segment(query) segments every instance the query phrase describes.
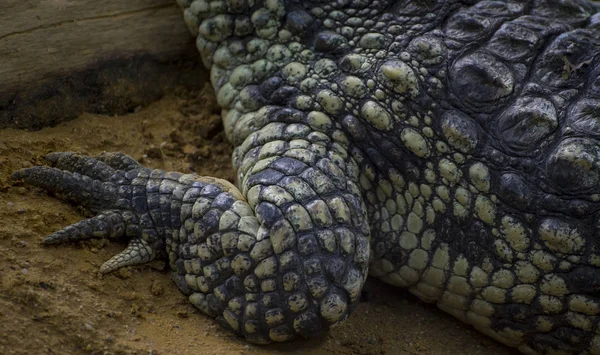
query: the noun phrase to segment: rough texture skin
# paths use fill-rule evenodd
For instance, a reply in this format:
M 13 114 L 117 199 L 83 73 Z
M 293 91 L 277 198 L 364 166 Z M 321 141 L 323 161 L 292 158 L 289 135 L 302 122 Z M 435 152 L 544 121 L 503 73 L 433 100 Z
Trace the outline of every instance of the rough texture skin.
M 59 192 L 100 212 L 99 216 L 74 225 L 48 237 L 45 242 L 126 235 L 133 238 L 129 247 L 102 266 L 103 273 L 144 262 L 167 253 L 176 283 L 194 305 L 253 343 L 265 343 L 318 334 L 346 319 L 356 305 L 367 273 L 391 284 L 403 287 L 484 333 L 527 354 L 600 354 L 600 39 L 599 7 L 587 1 L 410 1 L 178 0 L 211 77 L 221 107 L 227 136 L 236 147 L 232 162 L 238 170 L 238 188 L 217 179 L 144 169 L 127 156 L 109 153 L 92 159 L 71 153 L 55 153 L 48 158 L 56 167 L 36 167 L 17 172 L 14 177 Z

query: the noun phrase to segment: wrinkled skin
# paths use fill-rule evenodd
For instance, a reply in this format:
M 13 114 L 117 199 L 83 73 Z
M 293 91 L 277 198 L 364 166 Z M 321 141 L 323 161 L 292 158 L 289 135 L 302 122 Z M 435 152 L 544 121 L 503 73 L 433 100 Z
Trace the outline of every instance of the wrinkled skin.
M 166 253 L 173 271 L 173 280 L 195 306 L 253 343 L 266 343 L 316 335 L 346 319 L 356 305 L 367 274 L 410 291 L 484 333 L 527 354 L 600 354 L 600 123 L 600 15 L 598 6 L 586 1 L 410 1 L 178 0 L 207 68 L 222 111 L 226 134 L 235 147 L 233 162 L 238 172 L 237 188 L 218 179 L 144 169 L 124 154 L 107 154 L 91 158 L 65 152 L 48 157 L 54 167 L 36 167 L 16 172 L 15 177 L 63 194 L 100 214 L 47 237 L 47 243 L 93 237 L 130 237 L 130 246 L 101 267 L 103 272 L 142 263 Z

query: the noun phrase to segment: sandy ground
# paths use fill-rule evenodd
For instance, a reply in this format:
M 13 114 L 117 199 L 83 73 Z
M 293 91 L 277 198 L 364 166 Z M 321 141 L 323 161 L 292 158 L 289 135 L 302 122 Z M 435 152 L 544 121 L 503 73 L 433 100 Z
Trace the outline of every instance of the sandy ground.
M 211 91 L 206 89 L 200 92 L 179 92 L 125 116 L 113 117 L 85 114 L 75 120 L 35 132 L 0 129 L 0 354 L 305 354 L 514 354 L 512 350 L 486 338 L 430 305 L 423 304 L 406 292 L 372 280 L 366 284 L 364 301 L 345 324 L 317 339 L 267 346 L 250 345 L 217 325 L 214 320 L 199 313 L 171 283 L 163 261 L 126 269 L 102 277 L 98 271 L 100 265 L 123 248 L 126 243 L 92 240 L 53 247 L 41 247 L 41 237 L 90 215 L 79 207 L 60 201 L 41 190 L 11 180 L 10 175 L 15 170 L 43 162 L 43 155 L 53 151 L 76 151 L 91 154 L 107 151 L 123 151 L 151 167 L 210 175 L 232 180 L 233 174 L 230 165 L 231 149 L 224 136 Z

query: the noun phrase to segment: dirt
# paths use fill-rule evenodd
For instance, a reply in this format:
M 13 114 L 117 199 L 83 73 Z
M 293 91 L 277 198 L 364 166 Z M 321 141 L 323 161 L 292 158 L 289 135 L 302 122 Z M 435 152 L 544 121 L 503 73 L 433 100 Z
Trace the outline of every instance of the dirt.
M 215 176 L 232 181 L 234 175 L 230 161 L 231 148 L 225 139 L 213 94 L 207 87 L 199 92 L 180 91 L 127 115 L 118 117 L 84 114 L 74 120 L 33 132 L 8 129 L 0 131 L 0 354 L 305 354 L 482 354 L 489 355 L 514 354 L 511 350 L 481 335 L 430 305 L 424 304 L 406 292 L 373 280 L 367 282 L 362 303 L 347 322 L 319 338 L 266 346 L 254 346 L 218 326 L 215 321 L 196 310 L 170 281 L 164 260 L 102 276 L 98 271 L 99 265 L 124 248 L 125 242 L 91 240 L 53 247 L 41 247 L 40 240 L 46 235 L 90 215 L 81 208 L 59 200 L 43 191 L 11 180 L 11 173 L 20 168 L 42 163 L 44 155 L 53 151 L 77 151 L 92 155 L 105 151 L 123 151 L 150 167 Z

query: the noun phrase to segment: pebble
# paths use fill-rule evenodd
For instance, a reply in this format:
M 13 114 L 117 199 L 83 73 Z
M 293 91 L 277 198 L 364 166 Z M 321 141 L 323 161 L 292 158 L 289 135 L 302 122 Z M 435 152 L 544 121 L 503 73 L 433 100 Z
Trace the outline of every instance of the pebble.
M 124 279 L 127 279 L 131 277 L 131 270 L 128 268 L 122 268 L 117 271 L 117 276 Z
M 150 292 L 155 296 L 160 296 L 164 293 L 164 289 L 162 285 L 156 280 L 154 280 L 151 285 L 150 288 Z

